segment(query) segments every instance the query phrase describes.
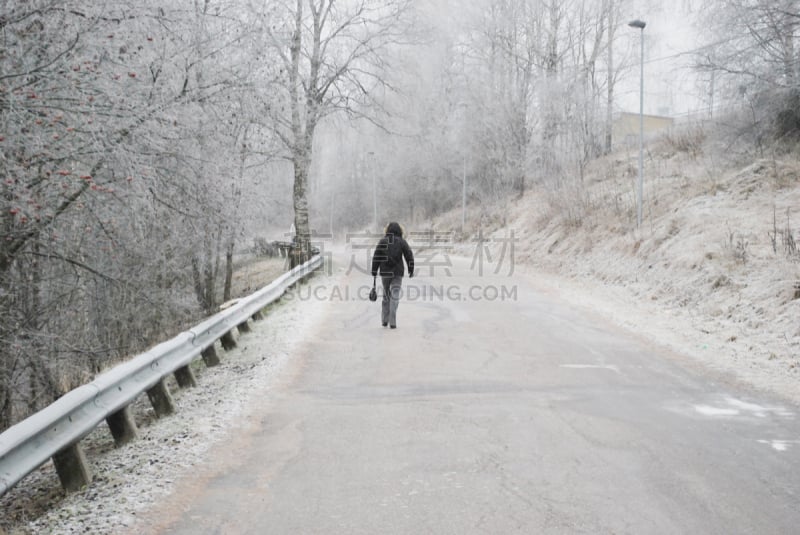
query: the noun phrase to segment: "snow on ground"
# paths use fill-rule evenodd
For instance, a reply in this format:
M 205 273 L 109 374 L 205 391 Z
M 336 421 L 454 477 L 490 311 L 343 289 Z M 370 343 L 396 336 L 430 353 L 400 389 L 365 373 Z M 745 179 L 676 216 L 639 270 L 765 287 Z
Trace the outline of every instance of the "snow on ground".
M 791 251 L 788 229 L 796 241 L 800 236 L 800 160 L 790 155 L 719 167 L 720 155 L 680 152 L 667 143 L 650 147 L 646 161 L 644 219 L 641 229 L 635 230 L 636 155 L 615 154 L 592 164 L 582 184 L 539 187 L 528 192 L 523 199 L 497 208 L 472 206 L 468 231 L 474 243 L 482 221 L 485 236 L 494 241 L 495 255 L 513 228 L 517 241 L 514 250 L 517 271 L 579 306 L 595 310 L 624 327 L 745 384 L 800 404 L 800 253 Z M 459 228 L 460 209 L 433 222 L 436 229 Z M 475 244 L 467 241 L 456 249 L 470 255 Z
M 119 449 L 114 448 L 113 441 L 106 427 L 101 426 L 82 442 L 95 477 L 91 485 L 83 491 L 64 497 L 51 462 L 29 476 L 0 499 L 0 509 L 3 513 L 0 534 L 5 529 L 11 534 L 34 534 L 118 533 L 134 525 L 138 515 L 171 491 L 174 482 L 205 461 L 204 456 L 213 446 L 226 438 L 226 433 L 251 410 L 267 402 L 273 385 L 284 365 L 304 339 L 311 336 L 317 323 L 325 313 L 327 302 L 295 299 L 273 305 L 263 321 L 251 323 L 252 331 L 239 337 L 237 349 L 226 352 L 218 348 L 221 364 L 207 370 L 199 360 L 195 369 L 198 387 L 175 391 L 176 385 L 171 385 L 177 409 L 175 414 L 156 421 L 145 395 L 141 396 L 133 407 L 140 433 L 138 439 Z

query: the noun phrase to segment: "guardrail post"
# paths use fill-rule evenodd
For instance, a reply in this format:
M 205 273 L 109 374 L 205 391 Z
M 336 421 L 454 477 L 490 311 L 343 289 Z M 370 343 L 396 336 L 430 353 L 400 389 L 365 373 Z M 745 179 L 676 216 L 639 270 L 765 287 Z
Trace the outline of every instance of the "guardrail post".
M 251 332 L 250 326 L 248 324 L 246 320 L 245 321 L 237 325 L 237 328 L 240 333 L 246 333 Z
M 255 321 L 259 321 L 263 319 L 263 315 L 261 311 L 260 310 L 253 314 L 252 316 L 252 320 Z
M 222 346 L 226 351 L 231 350 L 237 347 L 237 344 L 234 338 L 232 331 L 227 331 L 220 339 Z
M 52 459 L 63 488 L 67 492 L 75 492 L 88 485 L 92 481 L 92 476 L 83 450 L 78 442 L 68 446 L 55 454 Z
M 220 361 L 214 346 L 212 345 L 202 351 L 201 354 L 203 360 L 207 367 L 211 367 L 219 365 Z
M 129 406 L 127 406 L 122 409 L 108 416 L 106 420 L 117 447 L 121 446 L 135 439 L 138 435 L 138 431 Z
M 197 384 L 195 376 L 189 365 L 186 365 L 176 369 L 174 374 L 178 383 L 181 388 L 195 387 Z
M 157 416 L 161 417 L 169 415 L 175 412 L 174 402 L 165 383 L 164 377 L 154 386 L 147 390 L 147 394 L 154 409 Z

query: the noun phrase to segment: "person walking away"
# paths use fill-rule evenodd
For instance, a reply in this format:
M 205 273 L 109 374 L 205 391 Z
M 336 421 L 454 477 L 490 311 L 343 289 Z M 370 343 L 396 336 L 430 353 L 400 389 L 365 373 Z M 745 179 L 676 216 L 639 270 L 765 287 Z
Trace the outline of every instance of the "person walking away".
M 403 261 L 408 265 L 409 278 L 413 277 L 414 269 L 414 260 L 412 251 L 403 236 L 403 230 L 399 223 L 391 222 L 386 228 L 384 237 L 380 239 L 373 254 L 371 271 L 374 278 L 380 273 L 383 287 L 382 312 L 382 326 L 395 329 L 397 325 L 396 318 L 401 292 L 402 280 L 405 272 Z

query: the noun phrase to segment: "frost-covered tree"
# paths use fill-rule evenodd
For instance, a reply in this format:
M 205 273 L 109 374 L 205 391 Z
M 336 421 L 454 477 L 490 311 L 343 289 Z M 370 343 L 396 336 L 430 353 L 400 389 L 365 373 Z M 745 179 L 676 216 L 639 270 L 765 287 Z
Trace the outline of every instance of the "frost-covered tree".
M 405 184 L 395 191 L 381 190 L 388 198 L 382 205 L 406 205 L 412 201 L 427 215 L 461 204 L 463 182 L 470 200 L 501 202 L 508 194 L 523 195 L 532 184 L 547 183 L 557 187 L 574 179 L 580 188 L 580 175 L 589 161 L 610 148 L 614 102 L 614 85 L 624 62 L 614 54 L 626 54 L 626 46 L 613 47 L 625 0 L 555 2 L 544 0 L 460 2 L 441 0 L 425 12 L 432 30 L 428 40 L 416 50 L 406 51 L 409 57 L 425 57 L 397 82 L 405 97 L 390 104 L 403 117 L 395 122 L 397 130 L 415 134 L 404 139 L 384 140 L 376 146 L 392 144 L 393 150 L 381 157 L 392 161 L 381 165 L 393 174 L 392 184 Z M 491 206 L 493 202 L 480 202 L 481 210 Z
M 699 51 L 697 64 L 700 69 L 713 73 L 714 91 L 722 95 L 721 100 L 730 103 L 744 103 L 751 112 L 751 124 L 760 136 L 768 131 L 777 136 L 800 136 L 800 50 L 798 43 L 800 24 L 800 3 L 796 0 L 730 0 L 726 1 L 708 0 L 703 8 L 706 15 L 704 23 L 710 43 Z
M 380 2 L 365 0 L 295 0 L 284 2 L 268 2 L 251 7 L 261 22 L 260 30 L 265 38 L 264 46 L 269 52 L 266 59 L 280 65 L 276 78 L 265 88 L 275 93 L 279 101 L 270 100 L 263 109 L 285 149 L 285 157 L 293 163 L 293 202 L 297 252 L 293 260 L 300 262 L 309 255 L 311 230 L 309 220 L 309 177 L 317 128 L 326 117 L 341 112 L 352 118 L 375 120 L 376 98 L 393 88 L 388 84 L 387 70 L 391 68 L 388 58 L 392 48 L 407 42 L 409 38 L 408 20 L 411 13 L 410 0 L 387 0 Z
M 255 95 L 252 65 L 258 61 L 257 50 L 243 45 L 248 13 L 237 2 L 209 1 L 155 2 L 32 0 L 0 3 L 0 233 L 0 428 L 40 407 L 115 360 L 137 352 L 217 303 L 221 281 L 229 270 L 221 268 L 220 259 L 228 254 L 244 213 L 241 185 L 256 157 L 249 147 L 254 128 L 249 125 Z

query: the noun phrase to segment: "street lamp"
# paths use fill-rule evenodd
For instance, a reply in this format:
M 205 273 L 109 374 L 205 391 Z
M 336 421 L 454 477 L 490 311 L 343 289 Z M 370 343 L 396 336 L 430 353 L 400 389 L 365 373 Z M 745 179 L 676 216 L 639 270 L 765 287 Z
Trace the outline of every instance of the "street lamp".
M 466 200 L 467 178 L 466 174 L 467 162 L 467 154 L 466 147 L 464 147 L 464 152 L 462 156 L 462 213 L 461 230 L 463 234 L 466 224 Z M 466 117 L 466 111 L 468 107 L 465 102 L 460 102 L 457 108 L 465 110 L 464 126 L 466 127 L 467 122 Z
M 639 163 L 637 194 L 637 227 L 641 227 L 642 217 L 643 187 L 643 139 L 644 135 L 643 110 L 644 88 L 644 44 L 643 31 L 646 25 L 644 21 L 637 19 L 630 22 L 628 26 L 641 30 L 640 39 L 641 44 L 640 61 L 640 138 Z
M 462 168 L 462 215 L 461 230 L 463 234 L 465 228 L 466 210 L 466 151 L 463 157 Z

